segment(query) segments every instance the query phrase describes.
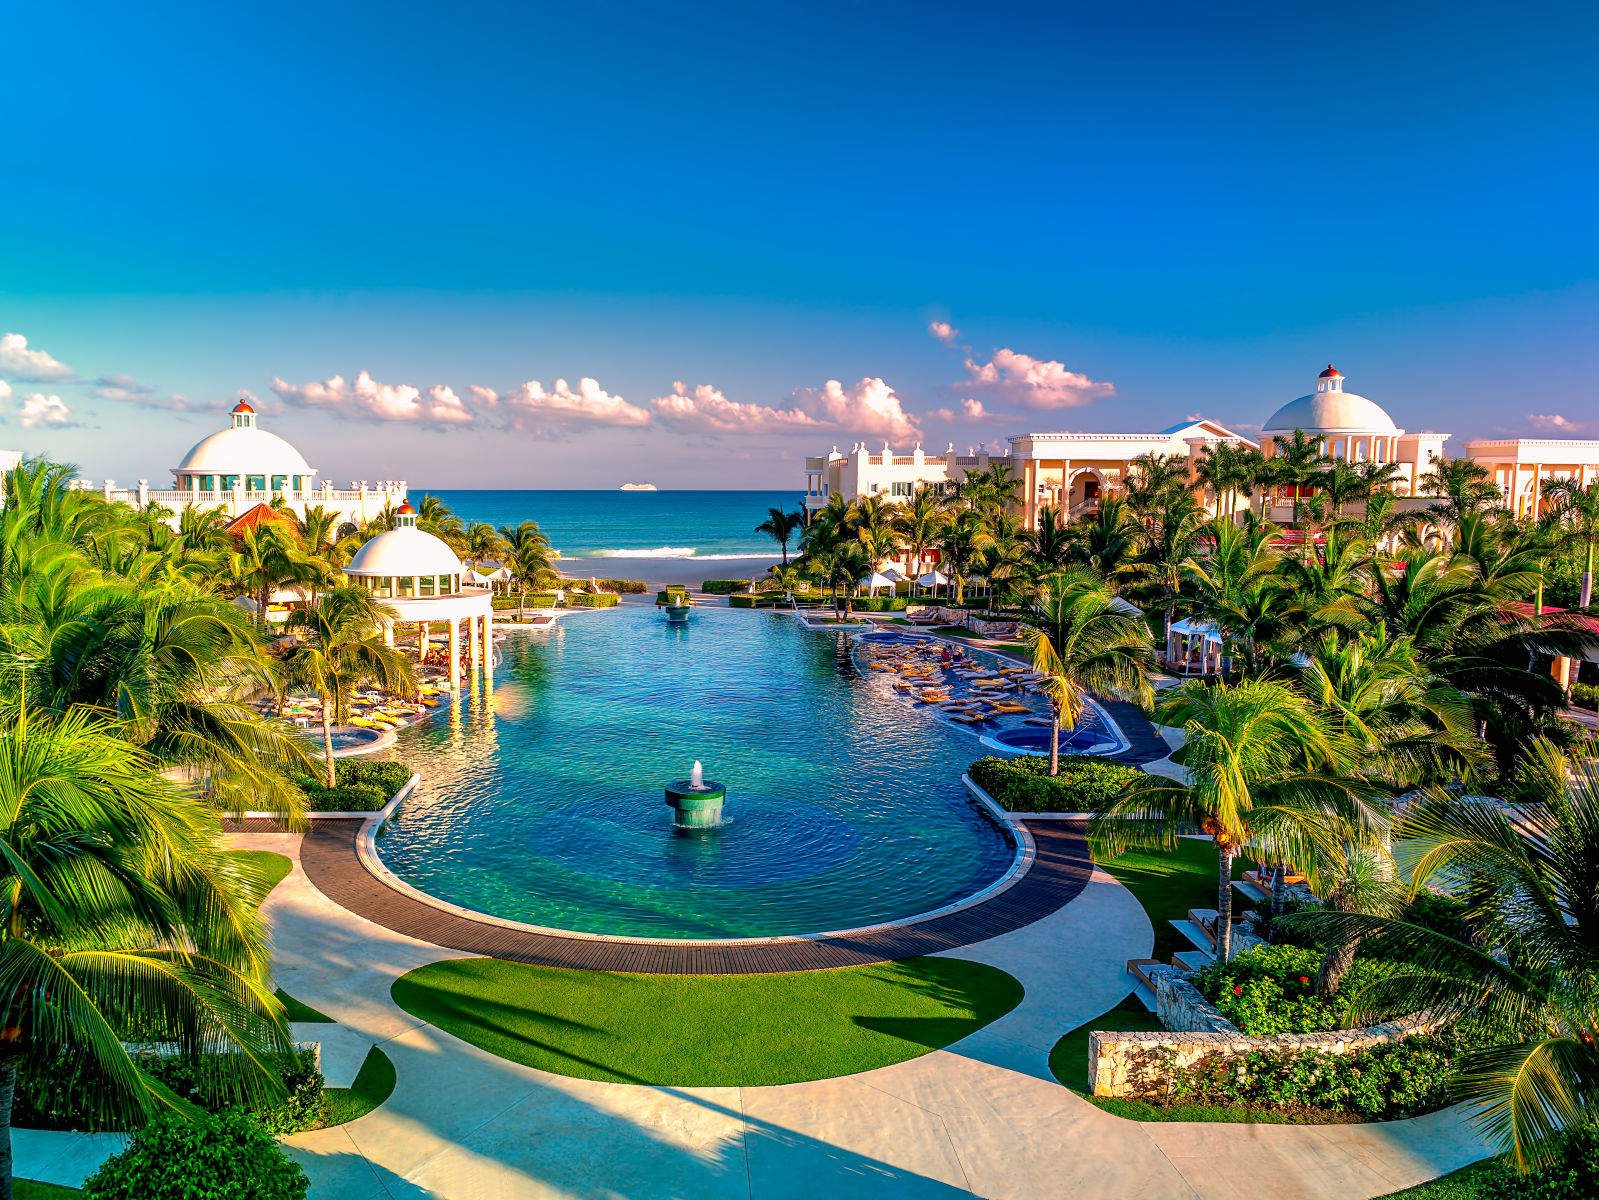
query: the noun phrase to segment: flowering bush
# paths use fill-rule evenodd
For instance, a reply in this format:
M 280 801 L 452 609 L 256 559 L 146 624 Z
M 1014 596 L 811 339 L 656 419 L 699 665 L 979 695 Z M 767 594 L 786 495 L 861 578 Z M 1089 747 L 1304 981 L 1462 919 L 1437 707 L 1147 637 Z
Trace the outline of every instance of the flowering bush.
M 1329 1003 L 1315 996 L 1314 982 L 1321 958 L 1315 950 L 1289 945 L 1262 945 L 1245 951 L 1226 964 L 1212 963 L 1196 973 L 1193 983 L 1238 1030 L 1253 1035 L 1318 1032 L 1350 1027 L 1347 998 L 1356 995 L 1366 985 L 1395 971 L 1394 965 L 1377 960 L 1358 959 L 1342 982 L 1339 995 Z
M 1353 1053 L 1256 1051 L 1236 1058 L 1211 1053 L 1184 1070 L 1171 1065 L 1165 1074 L 1171 1090 L 1166 1103 L 1266 1107 L 1281 1111 L 1325 1110 L 1381 1119 L 1410 1116 L 1449 1104 L 1452 1073 L 1451 1056 L 1443 1044 L 1431 1039 L 1410 1039 Z

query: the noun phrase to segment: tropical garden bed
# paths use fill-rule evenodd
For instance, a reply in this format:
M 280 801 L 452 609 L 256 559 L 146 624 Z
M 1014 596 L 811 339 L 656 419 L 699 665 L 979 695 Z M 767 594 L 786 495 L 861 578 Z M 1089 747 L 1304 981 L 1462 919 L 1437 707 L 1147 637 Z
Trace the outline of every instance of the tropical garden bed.
M 395 760 L 368 761 L 360 760 L 342 760 L 335 763 L 335 785 L 331 788 L 326 786 L 325 777 L 319 773 L 301 773 L 293 780 L 305 793 L 307 811 L 312 812 L 371 812 L 383 809 L 410 779 L 412 772 L 406 764 Z
M 1009 811 L 1028 813 L 1066 812 L 1089 813 L 1101 807 L 1110 799 L 1143 777 L 1143 773 L 1126 765 L 1094 758 L 1065 756 L 1060 759 L 1058 775 L 1050 776 L 1048 756 L 1019 755 L 1014 757 L 987 756 L 972 763 L 969 770 L 970 777 L 1001 806 Z

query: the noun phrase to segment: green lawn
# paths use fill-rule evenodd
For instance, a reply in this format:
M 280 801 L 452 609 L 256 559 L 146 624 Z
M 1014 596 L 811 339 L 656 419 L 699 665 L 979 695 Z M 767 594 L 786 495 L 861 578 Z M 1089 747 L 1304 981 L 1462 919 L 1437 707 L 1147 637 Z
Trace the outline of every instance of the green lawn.
M 1168 922 L 1184 919 L 1190 909 L 1210 909 L 1216 904 L 1217 856 L 1213 842 L 1184 838 L 1172 852 L 1132 850 L 1099 864 L 1132 892 L 1147 913 L 1154 928 L 1154 958 L 1166 963 L 1174 952 L 1192 947 Z M 1242 859 L 1233 860 L 1233 878 L 1241 878 L 1245 865 Z
M 18 1179 L 14 1181 L 13 1195 L 15 1200 L 66 1200 L 71 1197 L 82 1197 L 82 1190 L 45 1183 Z
M 259 874 L 264 886 L 263 898 L 289 874 L 293 865 L 292 860 L 283 854 L 262 850 L 229 850 L 229 856 L 249 867 Z
M 551 1072 L 595 1080 L 678 1086 L 763 1085 L 806 1081 L 860 1072 L 913 1058 L 948 1044 L 1004 1015 L 1020 1002 L 1024 990 L 1013 977 L 985 964 L 927 957 L 832 971 L 742 976 L 664 976 L 558 969 L 490 959 L 453 960 L 424 966 L 399 978 L 392 987 L 393 998 L 404 1010 L 503 1058 Z
M 352 1121 L 369 1113 L 389 1098 L 396 1084 L 396 1073 L 393 1063 L 380 1047 L 372 1046 L 350 1088 L 326 1088 L 327 1114 L 323 1127 L 338 1125 Z
M 1503 1193 L 1503 1175 L 1497 1164 L 1491 1159 L 1468 1166 L 1432 1181 L 1382 1197 L 1377 1200 L 1492 1200 Z
M 285 1007 L 287 1021 L 294 1022 L 334 1023 L 333 1019 L 289 995 L 281 987 L 275 990 L 275 996 Z

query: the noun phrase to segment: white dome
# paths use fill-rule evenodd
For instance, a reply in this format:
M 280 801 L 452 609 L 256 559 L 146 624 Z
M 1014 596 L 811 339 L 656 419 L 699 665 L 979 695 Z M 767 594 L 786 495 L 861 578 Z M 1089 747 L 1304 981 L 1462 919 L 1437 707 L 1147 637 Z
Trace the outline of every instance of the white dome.
M 1279 408 L 1263 426 L 1262 433 L 1289 433 L 1297 429 L 1310 434 L 1369 434 L 1395 436 L 1402 433 L 1383 408 L 1364 396 L 1343 390 L 1343 374 L 1330 364 L 1317 378 L 1317 391 L 1298 398 Z
M 442 540 L 413 526 L 402 526 L 378 535 L 367 542 L 358 550 L 345 570 L 346 575 L 380 577 L 378 578 L 450 575 L 461 573 L 461 560 Z
M 253 426 L 235 426 L 210 435 L 190 449 L 176 469 L 180 472 L 202 474 L 307 476 L 315 473 L 298 451 L 281 437 Z

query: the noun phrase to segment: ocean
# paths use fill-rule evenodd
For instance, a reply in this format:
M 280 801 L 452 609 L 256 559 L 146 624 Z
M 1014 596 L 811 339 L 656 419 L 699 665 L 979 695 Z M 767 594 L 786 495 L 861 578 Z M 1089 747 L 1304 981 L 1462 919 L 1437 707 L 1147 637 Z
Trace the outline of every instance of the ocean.
M 642 579 L 655 584 L 697 582 L 711 577 L 743 578 L 763 573 L 781 554 L 772 539 L 754 532 L 772 506 L 792 510 L 801 507 L 801 487 L 775 491 L 724 491 L 467 490 L 411 488 L 413 504 L 424 494 L 436 495 L 466 523 L 487 522 L 497 527 L 534 519 L 575 575 Z

